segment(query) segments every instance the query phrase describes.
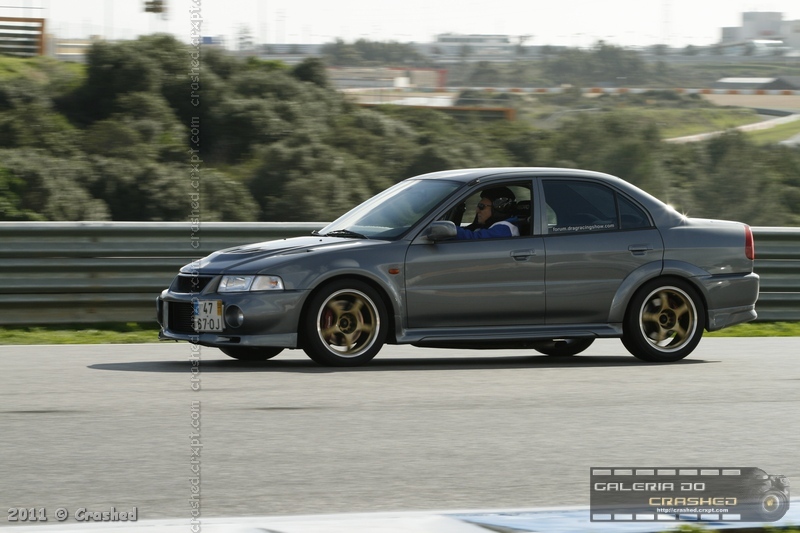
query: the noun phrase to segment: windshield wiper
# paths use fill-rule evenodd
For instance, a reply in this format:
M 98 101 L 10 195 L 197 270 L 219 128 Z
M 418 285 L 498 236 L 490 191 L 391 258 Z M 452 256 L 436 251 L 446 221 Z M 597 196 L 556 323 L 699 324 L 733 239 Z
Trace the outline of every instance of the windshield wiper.
M 331 231 L 321 236 L 326 236 L 339 237 L 368 239 L 368 237 L 362 234 L 348 230 L 343 229 L 341 230 L 337 230 Z

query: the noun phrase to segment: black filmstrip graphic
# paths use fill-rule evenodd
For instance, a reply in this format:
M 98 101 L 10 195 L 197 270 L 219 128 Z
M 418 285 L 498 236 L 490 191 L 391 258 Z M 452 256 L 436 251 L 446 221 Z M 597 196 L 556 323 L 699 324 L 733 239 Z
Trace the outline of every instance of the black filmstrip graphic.
M 771 475 L 756 467 L 709 468 L 621 467 L 591 467 L 590 472 L 590 521 L 706 521 L 773 522 L 783 517 L 789 509 L 789 479 L 782 475 Z

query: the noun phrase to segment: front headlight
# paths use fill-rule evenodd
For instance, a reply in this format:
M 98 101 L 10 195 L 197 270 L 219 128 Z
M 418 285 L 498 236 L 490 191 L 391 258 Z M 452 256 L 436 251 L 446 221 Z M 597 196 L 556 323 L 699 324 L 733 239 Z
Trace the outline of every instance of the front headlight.
M 223 276 L 217 291 L 221 293 L 234 292 L 258 291 L 277 290 L 283 290 L 284 286 L 281 278 L 276 276 Z

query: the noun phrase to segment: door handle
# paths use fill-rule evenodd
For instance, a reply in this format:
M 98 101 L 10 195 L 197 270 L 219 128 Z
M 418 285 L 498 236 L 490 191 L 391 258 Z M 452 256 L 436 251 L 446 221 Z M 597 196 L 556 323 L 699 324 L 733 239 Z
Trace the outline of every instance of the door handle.
M 634 255 L 645 255 L 648 251 L 652 251 L 653 249 L 652 245 L 648 244 L 633 244 L 628 247 L 628 250 Z
M 536 255 L 535 251 L 530 249 L 524 250 L 514 250 L 510 252 L 511 257 L 518 261 L 524 261 L 528 259 L 532 256 Z

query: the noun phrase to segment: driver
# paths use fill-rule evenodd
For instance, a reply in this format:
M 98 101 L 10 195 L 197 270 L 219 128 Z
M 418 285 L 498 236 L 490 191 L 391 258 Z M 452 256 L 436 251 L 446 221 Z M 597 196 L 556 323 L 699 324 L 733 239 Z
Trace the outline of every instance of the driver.
M 475 222 L 464 228 L 458 226 L 456 239 L 478 239 L 519 236 L 518 219 L 514 215 L 516 204 L 514 193 L 508 187 L 495 187 L 481 192 L 481 201 L 477 204 Z

